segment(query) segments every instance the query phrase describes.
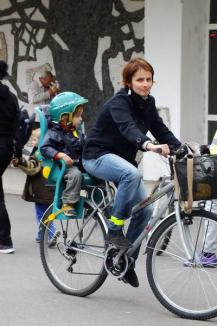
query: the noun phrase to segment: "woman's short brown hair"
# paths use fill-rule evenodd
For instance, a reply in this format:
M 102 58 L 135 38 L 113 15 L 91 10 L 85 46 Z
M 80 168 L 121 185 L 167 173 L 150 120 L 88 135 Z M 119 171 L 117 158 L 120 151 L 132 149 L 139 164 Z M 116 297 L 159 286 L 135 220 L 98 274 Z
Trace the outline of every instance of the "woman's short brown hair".
M 143 69 L 146 71 L 147 71 L 151 72 L 152 76 L 152 80 L 153 80 L 154 74 L 154 70 L 152 66 L 149 62 L 142 58 L 134 58 L 136 59 L 131 59 L 126 65 L 123 70 L 122 77 L 123 75 L 123 82 L 124 86 L 128 86 L 131 83 L 133 75 L 138 71 L 138 70 Z

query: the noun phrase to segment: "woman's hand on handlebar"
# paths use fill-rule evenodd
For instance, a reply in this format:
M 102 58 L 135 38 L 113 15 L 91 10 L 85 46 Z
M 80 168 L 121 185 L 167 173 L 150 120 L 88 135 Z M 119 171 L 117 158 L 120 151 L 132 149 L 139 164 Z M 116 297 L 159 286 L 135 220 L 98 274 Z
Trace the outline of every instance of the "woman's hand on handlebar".
M 168 145 L 166 144 L 158 144 L 156 145 L 150 142 L 150 143 L 147 144 L 146 150 L 154 152 L 160 154 L 165 157 L 169 157 L 168 156 L 170 153 L 170 149 Z

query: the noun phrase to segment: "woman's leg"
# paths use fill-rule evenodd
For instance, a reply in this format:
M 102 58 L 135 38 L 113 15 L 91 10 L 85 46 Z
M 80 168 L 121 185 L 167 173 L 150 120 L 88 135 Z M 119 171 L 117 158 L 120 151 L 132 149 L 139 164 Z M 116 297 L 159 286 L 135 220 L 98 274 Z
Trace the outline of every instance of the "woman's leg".
M 85 169 L 91 174 L 102 179 L 112 181 L 118 185 L 113 207 L 112 214 L 117 221 L 117 223 L 109 223 L 109 230 L 117 230 L 121 228 L 121 221 L 129 217 L 133 206 L 141 201 L 147 196 L 142 177 L 137 168 L 122 158 L 114 154 L 107 154 L 95 160 L 84 160 L 83 163 Z M 146 208 L 137 214 L 132 220 L 128 229 L 127 236 L 132 243 L 139 234 L 140 234 L 151 215 L 152 211 L 150 208 Z

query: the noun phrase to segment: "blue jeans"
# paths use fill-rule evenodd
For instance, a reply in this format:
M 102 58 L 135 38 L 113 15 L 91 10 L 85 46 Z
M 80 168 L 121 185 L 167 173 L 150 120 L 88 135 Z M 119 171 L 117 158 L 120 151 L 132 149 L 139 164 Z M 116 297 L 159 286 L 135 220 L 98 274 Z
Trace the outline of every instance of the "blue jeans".
M 117 191 L 115 197 L 113 209 L 111 215 L 121 219 L 126 219 L 130 216 L 132 207 L 144 199 L 147 195 L 142 177 L 137 168 L 126 160 L 114 154 L 105 154 L 97 159 L 83 160 L 83 165 L 86 171 L 92 175 L 101 179 L 114 182 L 117 186 Z M 126 236 L 132 244 L 144 229 L 150 218 L 152 213 L 152 207 L 148 206 L 137 213 L 132 217 L 126 235 Z M 109 230 L 116 230 L 121 228 L 109 222 L 108 226 Z M 139 249 L 134 255 L 135 260 L 138 257 Z
M 36 238 L 36 240 L 40 240 L 40 230 L 39 228 L 40 222 L 45 212 L 49 206 L 48 204 L 36 203 L 35 204 L 35 208 L 36 216 L 35 214 L 36 223 L 38 227 Z M 56 228 L 55 230 L 55 226 L 53 222 L 51 222 L 49 227 L 48 236 L 49 239 L 52 239 L 55 234 Z

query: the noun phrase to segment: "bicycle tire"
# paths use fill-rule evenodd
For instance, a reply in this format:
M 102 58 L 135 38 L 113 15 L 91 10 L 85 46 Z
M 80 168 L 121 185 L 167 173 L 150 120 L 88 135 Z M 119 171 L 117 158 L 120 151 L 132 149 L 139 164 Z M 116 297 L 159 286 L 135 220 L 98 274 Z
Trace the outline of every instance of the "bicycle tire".
M 84 208 L 84 215 L 82 219 L 72 218 L 65 220 L 56 219 L 48 223 L 43 223 L 49 215 L 50 211 L 46 212 L 41 223 L 41 230 L 40 253 L 42 264 L 47 275 L 52 284 L 59 290 L 66 294 L 83 297 L 91 294 L 97 290 L 104 282 L 107 276 L 104 266 L 104 261 L 102 257 L 101 258 L 85 253 L 84 250 L 94 251 L 104 257 L 105 245 L 105 236 L 106 232 L 104 224 L 98 214 L 92 214 L 93 208 L 88 200 L 85 199 Z M 55 247 L 49 248 L 49 234 L 51 227 L 51 223 L 53 223 L 55 227 L 55 234 L 57 234 Z M 81 251 L 75 251 L 71 248 L 74 247 L 81 249 Z M 72 245 L 69 245 L 73 237 L 75 237 Z M 89 218 L 90 214 L 94 215 Z M 84 226 L 83 230 L 80 228 Z
M 205 235 L 205 229 L 210 222 L 217 223 L 217 215 L 207 211 L 194 209 L 189 216 L 189 221 L 193 221 L 191 225 L 186 225 L 185 229 L 189 231 L 192 237 L 195 251 L 197 257 L 190 262 L 187 259 L 180 240 L 175 214 L 171 215 L 160 224 L 152 235 L 149 241 L 147 250 L 146 271 L 149 284 L 155 296 L 164 307 L 173 313 L 183 318 L 199 320 L 206 320 L 217 316 L 217 268 L 212 268 L 204 267 L 202 263 L 200 254 L 203 250 Z M 172 231 L 169 243 L 161 256 L 157 255 L 161 243 L 170 230 Z M 193 263 L 196 258 L 198 263 Z M 181 222 L 184 223 L 184 218 Z

